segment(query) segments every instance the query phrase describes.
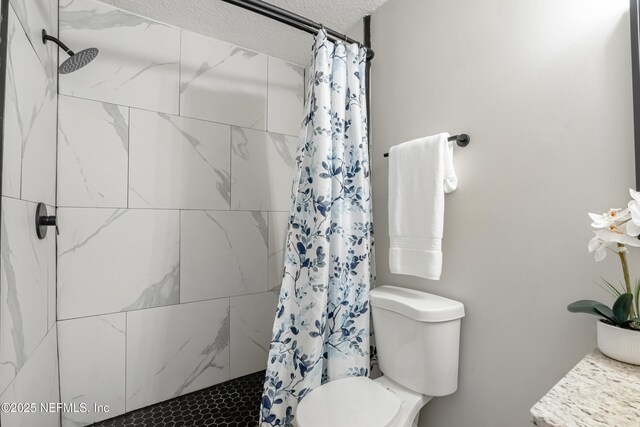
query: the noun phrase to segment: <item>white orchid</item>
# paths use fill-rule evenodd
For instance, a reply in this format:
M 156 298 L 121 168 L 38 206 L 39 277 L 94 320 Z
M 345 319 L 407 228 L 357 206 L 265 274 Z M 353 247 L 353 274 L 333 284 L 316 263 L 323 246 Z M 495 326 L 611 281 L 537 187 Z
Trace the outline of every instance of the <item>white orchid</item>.
M 588 248 L 589 252 L 591 253 L 595 252 L 595 261 L 598 262 L 602 261 L 606 256 L 606 252 L 607 248 L 610 243 L 604 240 L 597 236 L 595 236 L 589 241 Z
M 591 226 L 596 229 L 595 236 L 589 241 L 588 248 L 590 253 L 594 253 L 596 262 L 602 261 L 606 256 L 607 248 L 619 254 L 626 251 L 625 246 L 640 247 L 640 241 L 637 237 L 640 233 L 640 193 L 630 189 L 631 196 L 634 200 L 630 201 L 627 209 L 610 209 L 606 212 L 600 215 L 591 213 L 589 215 L 592 221 Z
M 615 245 L 614 252 L 619 252 L 625 250 L 624 246 L 620 247 L 618 245 L 626 245 L 634 247 L 640 247 L 640 241 L 635 237 L 630 236 L 624 232 L 623 228 L 614 224 L 604 229 L 600 229 L 594 232 L 596 236 L 590 240 L 588 247 L 590 253 L 595 252 L 595 260 L 599 262 L 603 260 L 606 256 L 606 249 Z
M 628 204 L 628 209 L 630 213 L 631 220 L 627 223 L 626 232 L 631 236 L 636 236 L 640 235 L 640 193 L 630 188 L 630 194 L 633 199 Z
M 597 230 L 593 231 L 595 235 L 588 243 L 588 251 L 594 254 L 596 262 L 602 261 L 606 256 L 608 249 L 617 254 L 620 260 L 624 281 L 621 290 L 607 281 L 603 279 L 604 283 L 603 287 L 616 297 L 616 304 L 623 304 L 619 301 L 630 306 L 628 314 L 623 315 L 624 319 L 612 318 L 613 323 L 624 328 L 628 319 L 640 323 L 640 280 L 636 281 L 635 292 L 631 285 L 630 273 L 627 256 L 629 247 L 640 247 L 640 192 L 630 189 L 631 200 L 626 209 L 611 209 L 601 215 L 589 213 L 592 222 L 591 226 Z M 594 313 L 594 305 L 602 305 L 601 303 L 590 301 L 585 306 L 585 300 L 573 303 L 569 307 L 569 311 Z M 632 306 L 635 298 L 635 307 Z
M 605 228 L 627 220 L 630 218 L 630 209 L 611 209 L 601 215 L 590 213 L 589 214 L 593 222 L 592 222 L 591 226 L 595 228 Z

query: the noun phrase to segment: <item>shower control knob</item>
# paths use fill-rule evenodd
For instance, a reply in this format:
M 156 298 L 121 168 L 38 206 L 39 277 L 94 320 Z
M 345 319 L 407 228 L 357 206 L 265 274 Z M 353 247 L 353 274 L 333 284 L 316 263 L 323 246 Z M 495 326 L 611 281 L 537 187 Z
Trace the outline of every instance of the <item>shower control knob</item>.
M 43 202 L 37 204 L 35 223 L 36 221 L 36 233 L 39 239 L 43 239 L 46 238 L 48 227 L 54 226 L 56 229 L 56 233 L 59 234 L 59 231 L 57 223 L 57 217 L 48 215 L 46 206 Z

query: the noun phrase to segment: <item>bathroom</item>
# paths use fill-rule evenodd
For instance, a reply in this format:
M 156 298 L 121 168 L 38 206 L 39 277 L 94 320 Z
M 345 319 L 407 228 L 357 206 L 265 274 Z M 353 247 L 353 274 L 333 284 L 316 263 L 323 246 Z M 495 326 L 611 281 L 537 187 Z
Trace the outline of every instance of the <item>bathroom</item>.
M 638 0 L 317 0 L 0 0 L 1 221 L 0 236 L 0 423 L 1 427 L 140 426 L 392 426 L 399 427 L 640 426 L 640 363 L 610 356 L 597 318 L 566 310 L 594 312 L 571 304 L 580 299 L 615 303 L 606 285 L 639 278 L 634 235 L 607 247 L 608 257 L 596 263 L 605 246 L 588 246 L 600 222 L 587 214 L 621 207 L 622 222 L 607 217 L 606 227 L 632 228 L 640 146 L 640 64 L 638 60 Z M 302 346 L 328 337 L 340 307 L 306 296 L 327 291 L 332 299 L 344 289 L 354 324 L 337 331 L 350 339 L 347 357 L 322 348 L 313 365 L 301 358 L 290 378 L 310 381 L 295 398 L 275 399 L 287 369 L 280 356 L 284 329 Z M 448 160 L 452 180 L 430 205 L 408 194 L 412 179 L 439 170 L 432 161 L 402 150 L 409 142 L 432 140 Z M 421 257 L 409 269 L 395 249 L 398 229 L 409 223 L 417 235 L 437 222 L 441 235 L 440 259 L 431 264 Z M 328 212 L 322 199 L 311 209 L 299 195 L 320 191 L 348 193 L 353 205 L 332 210 L 332 241 L 296 245 L 301 230 Z M 315 151 L 359 159 L 352 169 L 307 164 Z M 423 389 L 393 382 L 402 366 L 433 375 Z M 314 130 L 314 120 L 334 107 L 342 134 Z M 299 278 L 294 252 L 312 254 L 314 273 Z M 640 334 L 627 319 L 613 330 L 625 332 L 640 359 Z M 328 90 L 339 91 L 349 87 L 349 109 L 332 106 Z M 328 272 L 345 253 L 349 260 L 332 280 Z M 411 327 L 434 331 L 446 324 L 453 329 L 409 337 Z M 580 376 L 587 365 L 596 368 L 597 385 Z M 455 315 L 433 321 L 433 304 Z M 348 184 L 335 185 L 336 176 L 347 174 L 356 190 Z M 433 339 L 412 353 L 405 350 L 426 337 Z M 381 317 L 391 306 L 399 316 Z M 291 319 L 308 329 L 298 334 Z M 334 186 L 321 187 L 328 173 Z M 435 276 L 422 269 L 437 265 Z

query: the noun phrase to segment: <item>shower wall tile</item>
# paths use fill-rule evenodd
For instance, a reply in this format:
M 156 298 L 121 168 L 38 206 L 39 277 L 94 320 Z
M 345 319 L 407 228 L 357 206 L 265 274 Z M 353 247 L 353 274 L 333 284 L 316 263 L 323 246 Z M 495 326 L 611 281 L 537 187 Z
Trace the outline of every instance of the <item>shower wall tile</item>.
M 126 313 L 118 313 L 107 315 L 62 321 L 58 323 L 59 345 L 61 402 L 79 404 L 84 403 L 91 407 L 95 404 L 109 405 L 109 413 L 85 413 L 63 412 L 62 417 L 62 427 L 86 425 L 122 414 L 125 410 L 125 363 Z
M 55 295 L 48 295 L 51 284 L 55 282 L 55 233 L 48 233 L 47 239 L 39 240 L 35 234 L 34 223 L 36 204 L 29 202 L 3 197 L 2 202 L 0 244 L 0 393 L 25 365 L 46 334 L 50 323 L 48 309 L 51 305 L 48 300 L 49 296 L 55 300 Z
M 46 335 L 33 355 L 12 383 L 0 398 L 0 402 L 15 403 L 55 403 L 60 401 L 57 344 L 57 336 L 55 325 Z M 39 411 L 34 413 L 15 413 L 1 412 L 0 417 L 0 422 L 3 427 L 60 427 L 60 413 Z
M 60 76 L 57 194 L 60 235 L 58 241 L 58 318 L 62 400 L 67 403 L 109 404 L 111 417 L 265 368 L 277 298 L 283 266 L 283 248 L 291 201 L 298 131 L 303 113 L 304 71 L 300 67 L 222 42 L 146 19 L 95 0 L 64 0 L 60 2 L 60 36 L 74 51 L 95 46 L 101 50 L 95 61 L 73 74 Z M 25 34 L 17 34 L 14 43 L 30 54 L 16 57 L 16 82 L 6 93 L 38 89 L 20 71 L 31 71 L 48 52 L 38 47 L 35 55 Z M 35 175 L 33 161 L 27 158 L 27 175 L 20 161 L 5 167 L 5 189 L 16 197 L 36 184 L 43 174 Z M 20 123 L 33 116 L 30 109 L 7 96 L 7 118 L 15 124 L 7 129 L 19 142 L 7 148 L 9 158 L 21 160 L 23 144 Z M 41 294 L 41 332 L 56 322 L 55 281 L 48 281 Z M 9 0 L 20 7 L 19 16 L 33 38 L 33 21 L 34 7 L 56 0 Z M 86 425 L 101 419 L 100 414 L 62 414 L 62 426 Z M 15 362 L 0 365 L 0 387 L 7 371 L 11 380 Z M 14 340 L 0 325 L 0 340 Z M 35 349 L 30 337 L 26 346 Z M 31 99 L 19 94 L 14 99 Z M 61 51 L 60 62 L 68 57 Z M 13 312 L 0 307 L 7 316 Z
M 58 319 L 65 319 L 174 304 L 179 303 L 179 215 L 178 211 L 79 208 L 59 208 L 58 215 L 61 233 L 58 242 Z
M 181 225 L 181 302 L 187 302 L 267 291 L 267 216 L 263 213 L 257 212 L 183 211 Z
M 58 143 L 58 206 L 75 207 L 127 207 L 129 108 L 110 104 L 63 96 L 59 96 Z
M 47 329 L 51 329 L 55 324 L 57 320 L 57 235 L 54 228 L 49 230 L 45 239 L 37 241 L 43 242 L 46 247 L 45 263 L 47 272 L 46 274 L 47 292 Z M 49 215 L 57 215 L 57 208 L 47 205 L 47 211 Z M 32 234 L 36 234 L 33 228 L 32 229 Z
M 282 283 L 284 267 L 284 258 L 287 229 L 290 216 L 290 212 L 269 212 L 269 237 L 268 242 L 269 250 L 268 255 L 269 277 L 269 289 L 279 289 Z
M 23 133 L 21 123 L 21 115 L 19 109 L 18 99 L 28 100 L 24 93 L 28 88 L 25 83 L 27 78 L 20 73 L 24 70 L 29 70 L 33 63 L 33 51 L 27 39 L 11 6 L 10 5 L 8 20 L 8 41 L 6 81 L 3 152 L 2 183 L 2 195 L 19 198 L 21 193 L 22 157 L 22 151 Z
M 42 39 L 42 30 L 45 29 L 49 35 L 57 36 L 58 32 L 58 0 L 10 0 L 10 3 L 21 23 L 33 48 L 43 64 L 48 64 L 48 70 L 51 74 L 52 79 L 56 77 L 56 70 L 58 49 L 56 45 L 52 43 L 43 44 Z
M 272 292 L 232 297 L 230 304 L 231 322 L 231 345 L 230 349 L 231 361 L 231 379 L 266 369 L 269 349 L 272 333 L 274 319 L 278 301 L 278 296 Z
M 300 131 L 304 110 L 304 68 L 275 58 L 269 57 L 268 90 L 268 122 L 267 131 L 277 133 L 298 136 Z
M 55 204 L 56 127 L 57 113 L 56 95 L 57 91 L 56 81 L 47 70 L 47 65 L 41 62 L 30 43 L 12 8 L 10 8 L 9 19 L 9 43 L 7 63 L 7 69 L 5 117 L 5 139 L 6 143 L 3 176 L 3 195 L 34 201 L 41 201 L 51 205 Z
M 267 56 L 220 41 L 187 31 L 182 31 L 181 81 L 180 90 L 180 115 L 197 118 L 245 127 L 266 130 L 267 96 Z
M 95 46 L 100 52 L 97 58 L 83 69 L 67 75 L 60 75 L 60 93 L 116 104 L 137 107 L 155 111 L 177 114 L 179 109 L 180 39 L 180 30 L 121 10 L 94 0 L 75 0 L 60 3 L 60 36 L 69 46 L 78 50 Z M 60 61 L 66 60 L 66 55 L 61 51 Z
M 229 379 L 229 299 L 221 299 L 131 312 L 127 313 L 127 346 L 126 407 L 128 411 L 204 388 L 225 381 Z
M 219 209 L 228 210 L 230 202 L 230 126 L 174 116 L 165 114 L 131 109 L 129 206 L 139 208 L 206 209 Z
M 245 210 L 290 211 L 292 205 L 291 196 L 292 186 L 295 173 L 295 160 L 297 145 L 297 138 L 283 135 L 248 129 L 233 127 L 231 133 L 232 137 L 232 180 L 231 184 L 232 200 L 232 209 Z

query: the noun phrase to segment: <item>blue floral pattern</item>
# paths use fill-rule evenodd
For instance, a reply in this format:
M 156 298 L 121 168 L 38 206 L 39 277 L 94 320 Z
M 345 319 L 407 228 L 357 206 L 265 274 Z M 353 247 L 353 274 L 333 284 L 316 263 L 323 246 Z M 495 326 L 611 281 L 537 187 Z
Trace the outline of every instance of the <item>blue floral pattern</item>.
M 331 43 L 323 29 L 316 37 L 307 91 L 307 102 L 297 159 L 298 169 L 293 207 L 289 221 L 282 286 L 274 325 L 260 415 L 260 426 L 292 426 L 298 402 L 313 389 L 326 382 L 349 376 L 368 376 L 370 364 L 370 325 L 369 290 L 373 280 L 373 235 L 365 76 L 366 49 L 355 44 Z

